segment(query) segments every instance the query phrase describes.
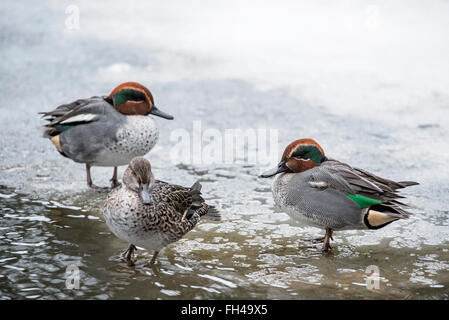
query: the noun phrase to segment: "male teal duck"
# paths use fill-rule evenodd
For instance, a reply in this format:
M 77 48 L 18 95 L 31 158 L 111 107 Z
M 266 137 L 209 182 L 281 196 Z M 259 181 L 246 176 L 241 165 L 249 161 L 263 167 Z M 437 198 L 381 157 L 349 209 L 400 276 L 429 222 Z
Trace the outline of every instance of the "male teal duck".
M 150 162 L 142 157 L 135 157 L 130 163 L 123 176 L 123 185 L 112 190 L 103 204 L 102 211 L 109 229 L 120 239 L 130 244 L 123 256 L 130 266 L 134 265 L 132 258 L 133 253 L 137 246 L 150 250 L 155 250 L 154 254 L 149 264 L 154 264 L 159 251 L 171 243 L 176 242 L 196 226 L 201 219 L 220 220 L 220 215 L 214 207 L 206 204 L 200 193 L 201 185 L 198 181 L 190 188 L 179 186 L 156 180 L 152 174 Z
M 100 97 L 96 96 L 86 99 L 80 99 L 68 104 L 61 105 L 49 112 L 41 112 L 48 122 L 45 126 L 44 137 L 49 138 L 62 155 L 75 161 L 86 165 L 87 183 L 89 187 L 98 191 L 105 191 L 106 189 L 95 186 L 92 182 L 90 171 L 91 166 L 114 166 L 114 172 L 111 180 L 113 188 L 118 186 L 117 173 L 117 166 L 127 165 L 133 157 L 146 155 L 154 146 L 158 140 L 159 132 L 157 124 L 152 118 L 146 115 L 150 114 L 171 120 L 172 116 L 161 111 L 155 106 L 153 96 L 147 88 L 137 82 L 127 82 L 119 85 L 107 96 Z
M 367 171 L 352 167 L 345 163 L 327 158 L 321 146 L 312 139 L 300 139 L 292 142 L 285 148 L 282 158 L 277 167 L 262 174 L 261 177 L 266 178 L 276 175 L 272 185 L 272 191 L 275 203 L 278 207 L 292 218 L 305 224 L 327 230 L 323 238 L 316 239 L 324 242 L 323 251 L 331 250 L 330 243 L 333 230 L 368 229 L 379 229 L 397 220 L 409 217 L 410 213 L 405 210 L 409 206 L 396 200 L 403 197 L 398 194 L 396 190 L 418 184 L 417 182 L 407 181 L 397 182 L 379 177 Z

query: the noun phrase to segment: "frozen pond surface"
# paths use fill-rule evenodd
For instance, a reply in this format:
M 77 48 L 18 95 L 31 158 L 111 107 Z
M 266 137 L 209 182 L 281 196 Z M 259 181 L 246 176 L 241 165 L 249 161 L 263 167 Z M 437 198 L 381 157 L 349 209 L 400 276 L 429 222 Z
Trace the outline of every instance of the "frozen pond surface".
M 202 15 L 183 15 L 186 9 L 182 2 L 165 7 L 149 3 L 140 8 L 132 2 L 123 13 L 112 4 L 105 8 L 80 0 L 80 30 L 68 30 L 64 27 L 65 5 L 50 1 L 41 6 L 4 1 L 0 7 L 0 97 L 0 299 L 86 298 L 111 299 L 311 299 L 316 298 L 449 299 L 449 98 L 447 29 L 449 6 L 442 1 L 424 9 L 414 3 L 403 13 L 387 5 L 365 8 L 334 8 L 336 23 L 343 11 L 354 24 L 334 29 L 330 25 L 310 29 L 310 35 L 297 31 L 278 38 L 272 48 L 254 34 L 271 8 L 259 8 L 245 30 L 228 29 L 219 12 L 228 14 L 236 27 L 244 27 L 246 8 L 241 8 L 241 14 L 233 13 L 231 4 L 218 8 L 205 7 Z M 60 156 L 48 140 L 41 138 L 43 120 L 36 114 L 77 98 L 108 93 L 117 83 L 134 79 L 148 85 L 161 109 L 176 116 L 174 122 L 156 118 L 161 130 L 159 145 L 147 157 L 153 163 L 155 178 L 189 186 L 198 179 L 202 182 L 204 196 L 220 209 L 224 218 L 221 223 L 203 222 L 183 239 L 162 251 L 154 269 L 139 266 L 152 254 L 139 249 L 137 268 L 129 268 L 115 258 L 127 245 L 113 236 L 105 225 L 99 209 L 105 197 L 91 192 L 86 188 L 84 167 Z M 411 219 L 394 223 L 378 231 L 349 231 L 336 233 L 332 252 L 323 256 L 319 246 L 300 240 L 322 235 L 322 230 L 302 227 L 283 213 L 274 212 L 269 180 L 256 177 L 265 167 L 252 164 L 173 164 L 166 159 L 176 144 L 169 136 L 176 129 L 192 130 L 194 121 L 199 121 L 204 129 L 263 128 L 279 130 L 279 155 L 287 143 L 297 138 L 312 137 L 321 143 L 328 155 L 393 179 L 418 181 L 422 185 L 406 189 L 403 193 L 416 208 Z M 358 27 L 357 10 L 380 19 L 368 25 L 367 34 L 333 34 Z M 81 270 L 80 290 L 68 290 L 65 286 L 67 265 L 77 265 Z M 366 288 L 367 266 L 376 265 L 380 271 L 380 290 L 371 291 Z M 110 168 L 93 168 L 94 183 L 106 185 L 112 172 Z M 330 13 L 318 5 L 312 8 L 301 8 L 329 17 Z M 272 31 L 291 30 L 287 20 Z M 122 17 L 131 17 L 127 27 L 120 24 Z M 300 38 L 287 50 L 290 37 Z M 336 54 L 324 55 L 326 46 Z M 283 17 L 281 10 L 272 14 L 279 19 Z M 328 42 L 335 36 L 342 41 Z M 383 33 L 391 37 L 381 41 Z

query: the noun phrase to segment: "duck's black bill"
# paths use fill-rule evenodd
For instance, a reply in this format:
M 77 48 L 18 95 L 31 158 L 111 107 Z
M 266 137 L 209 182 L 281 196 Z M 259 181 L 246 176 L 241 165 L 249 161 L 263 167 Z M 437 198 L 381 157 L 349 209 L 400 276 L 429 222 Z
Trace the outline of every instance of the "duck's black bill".
M 140 193 L 141 200 L 144 205 L 147 205 L 152 204 L 152 201 L 150 193 L 147 186 L 145 185 L 143 185 L 141 190 Z
M 292 171 L 285 165 L 285 160 L 281 160 L 281 161 L 278 165 L 278 166 L 263 173 L 258 177 L 264 178 L 267 178 L 283 172 L 288 172 Z
M 150 114 L 164 118 L 169 120 L 173 120 L 174 118 L 174 117 L 160 110 L 155 106 L 154 105 L 151 109 Z

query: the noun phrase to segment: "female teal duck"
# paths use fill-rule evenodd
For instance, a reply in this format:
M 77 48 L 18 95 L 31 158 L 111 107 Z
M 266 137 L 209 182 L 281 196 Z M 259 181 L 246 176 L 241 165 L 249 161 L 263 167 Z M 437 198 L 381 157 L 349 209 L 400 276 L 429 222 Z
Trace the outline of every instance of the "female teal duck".
M 71 103 L 62 105 L 49 112 L 41 112 L 49 123 L 45 127 L 44 137 L 49 138 L 62 155 L 77 162 L 86 164 L 87 182 L 89 187 L 98 191 L 102 191 L 106 189 L 95 186 L 92 182 L 90 171 L 91 166 L 114 166 L 114 173 L 111 180 L 113 188 L 118 186 L 117 173 L 117 166 L 128 164 L 133 157 L 145 155 L 152 149 L 158 140 L 159 130 L 155 121 L 146 115 L 152 114 L 170 120 L 174 118 L 156 108 L 152 94 L 147 88 L 137 82 L 126 82 L 115 88 L 109 96 L 95 97 L 77 100 Z
M 200 193 L 201 185 L 198 181 L 190 188 L 174 185 L 161 181 L 155 180 L 151 170 L 150 162 L 142 157 L 135 157 L 130 163 L 123 176 L 123 185 L 112 190 L 104 203 L 102 210 L 106 223 L 111 231 L 120 239 L 129 243 L 129 248 L 122 254 L 129 265 L 133 265 L 132 255 L 137 246 L 156 251 L 151 259 L 150 265 L 154 264 L 159 251 L 169 244 L 179 240 L 188 232 L 203 218 L 214 220 L 220 220 L 220 215 L 214 207 L 206 204 Z
M 315 239 L 324 241 L 323 251 L 329 251 L 333 230 L 368 229 L 379 229 L 399 219 L 408 218 L 410 213 L 404 209 L 410 207 L 396 200 L 403 197 L 398 194 L 396 190 L 415 185 L 419 183 L 408 181 L 397 182 L 379 177 L 365 170 L 354 168 L 347 164 L 326 157 L 322 148 L 317 142 L 311 139 L 300 139 L 294 141 L 287 146 L 277 167 L 262 174 L 261 177 L 266 178 L 276 175 L 271 188 L 276 205 L 294 219 L 309 225 L 326 230 L 325 238 Z

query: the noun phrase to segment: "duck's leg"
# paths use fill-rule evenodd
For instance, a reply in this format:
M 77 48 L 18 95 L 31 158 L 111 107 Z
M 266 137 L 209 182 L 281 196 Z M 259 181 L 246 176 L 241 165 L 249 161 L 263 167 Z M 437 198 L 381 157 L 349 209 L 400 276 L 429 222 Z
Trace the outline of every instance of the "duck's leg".
M 117 167 L 114 167 L 114 170 L 112 178 L 110 179 L 111 183 L 111 187 L 114 188 L 115 188 L 121 185 L 122 184 L 118 181 L 117 176 Z
M 158 254 L 159 252 L 160 251 L 155 251 L 153 256 L 150 262 L 149 263 L 150 266 L 154 265 L 155 262 Z
M 130 244 L 125 252 L 122 253 L 123 258 L 125 259 L 129 267 L 130 266 L 134 266 L 134 263 L 132 259 L 133 254 L 136 249 L 137 251 L 137 249 L 134 244 Z
M 86 167 L 87 181 L 88 187 L 97 192 L 107 192 L 108 190 L 108 188 L 105 188 L 99 187 L 93 184 L 90 171 L 91 167 L 91 165 L 86 163 Z
M 332 229 L 327 227 L 326 228 L 326 233 L 324 239 L 324 243 L 322 251 L 324 252 L 328 252 L 331 248 L 330 243 L 331 238 L 333 241 L 332 234 Z

